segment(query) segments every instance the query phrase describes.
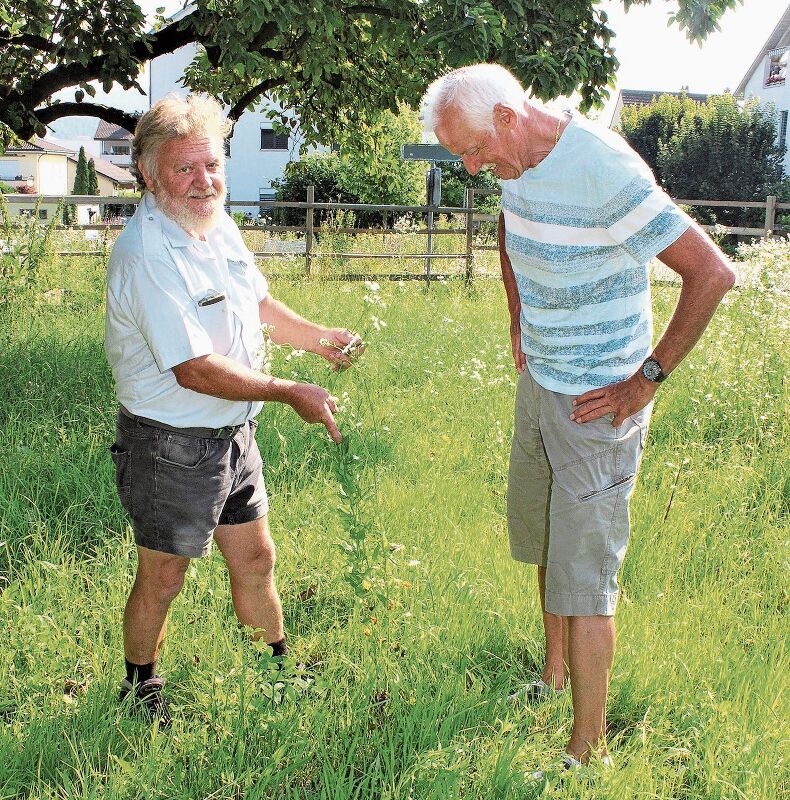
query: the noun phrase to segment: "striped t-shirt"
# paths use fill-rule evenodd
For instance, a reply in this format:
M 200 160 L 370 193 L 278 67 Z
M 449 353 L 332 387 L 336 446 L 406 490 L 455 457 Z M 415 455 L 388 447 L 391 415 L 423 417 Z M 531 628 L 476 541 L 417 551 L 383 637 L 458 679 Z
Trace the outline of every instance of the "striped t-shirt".
M 652 341 L 652 317 L 647 263 L 676 240 L 689 226 L 690 220 L 657 185 L 649 167 L 618 134 L 589 124 L 586 120 L 573 118 L 548 156 L 517 179 L 501 181 L 507 253 L 511 261 L 521 300 L 522 348 L 534 379 L 543 387 L 559 393 L 577 395 L 630 377 L 650 352 Z

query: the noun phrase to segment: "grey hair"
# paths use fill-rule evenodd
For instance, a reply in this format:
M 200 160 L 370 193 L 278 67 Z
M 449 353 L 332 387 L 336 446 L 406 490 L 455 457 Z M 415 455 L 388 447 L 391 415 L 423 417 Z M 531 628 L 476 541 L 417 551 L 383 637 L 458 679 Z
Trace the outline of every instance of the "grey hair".
M 426 90 L 421 103 L 421 118 L 426 132 L 434 132 L 447 108 L 454 107 L 461 111 L 470 125 L 479 130 L 494 131 L 493 109 L 499 102 L 520 110 L 526 97 L 524 89 L 514 75 L 501 65 L 488 63 L 481 63 L 457 69 L 435 80 Z
M 132 143 L 132 170 L 139 184 L 145 189 L 145 181 L 140 167 L 155 180 L 157 176 L 157 155 L 162 144 L 172 139 L 203 134 L 208 137 L 223 141 L 231 133 L 232 123 L 223 116 L 222 107 L 216 100 L 204 95 L 192 94 L 184 98 L 172 94 L 156 102 L 138 121 Z M 224 163 L 224 148 L 221 156 Z

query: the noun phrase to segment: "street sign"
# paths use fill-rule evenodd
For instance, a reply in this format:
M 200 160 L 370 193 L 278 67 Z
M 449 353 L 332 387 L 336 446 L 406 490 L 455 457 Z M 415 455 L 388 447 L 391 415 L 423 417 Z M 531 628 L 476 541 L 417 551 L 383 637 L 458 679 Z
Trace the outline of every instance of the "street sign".
M 437 144 L 430 144 L 414 143 L 412 144 L 403 144 L 401 151 L 402 160 L 416 160 L 434 162 L 442 161 L 449 162 L 460 162 L 462 159 L 445 148 Z
M 441 168 L 433 167 L 426 171 L 426 205 L 431 206 L 441 206 L 441 195 L 442 187 L 441 180 L 442 172 Z

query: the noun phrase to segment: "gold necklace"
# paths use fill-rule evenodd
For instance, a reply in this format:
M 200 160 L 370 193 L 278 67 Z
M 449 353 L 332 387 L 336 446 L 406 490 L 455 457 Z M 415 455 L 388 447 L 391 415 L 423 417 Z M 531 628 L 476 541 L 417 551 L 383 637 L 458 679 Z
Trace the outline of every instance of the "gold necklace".
M 530 154 L 530 160 L 537 159 L 535 163 L 531 163 L 528 168 L 533 168 L 545 158 L 558 143 L 560 136 L 560 130 L 565 114 L 563 111 L 563 115 L 559 118 L 555 132 L 553 147 L 543 151 L 538 151 L 534 153 Z
M 554 145 L 557 145 L 560 137 L 560 133 L 561 125 L 565 115 L 563 111 L 562 116 L 558 120 L 558 121 L 555 133 L 554 141 Z

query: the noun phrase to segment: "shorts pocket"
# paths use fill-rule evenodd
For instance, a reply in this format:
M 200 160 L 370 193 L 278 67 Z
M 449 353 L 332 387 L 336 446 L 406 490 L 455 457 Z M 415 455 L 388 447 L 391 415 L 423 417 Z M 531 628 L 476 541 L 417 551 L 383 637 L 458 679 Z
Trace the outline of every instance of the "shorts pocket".
M 185 469 L 196 469 L 207 459 L 209 452 L 209 440 L 178 434 L 162 432 L 158 438 L 156 449 L 156 457 L 157 461 Z
M 635 477 L 635 472 L 613 481 L 611 484 L 601 489 L 587 492 L 579 495 L 578 500 L 582 502 L 591 500 L 615 490 L 631 481 L 633 481 Z
M 130 513 L 131 481 L 131 452 L 127 450 L 122 450 L 117 443 L 113 443 L 109 449 L 111 457 L 115 467 L 116 487 L 122 506 Z

